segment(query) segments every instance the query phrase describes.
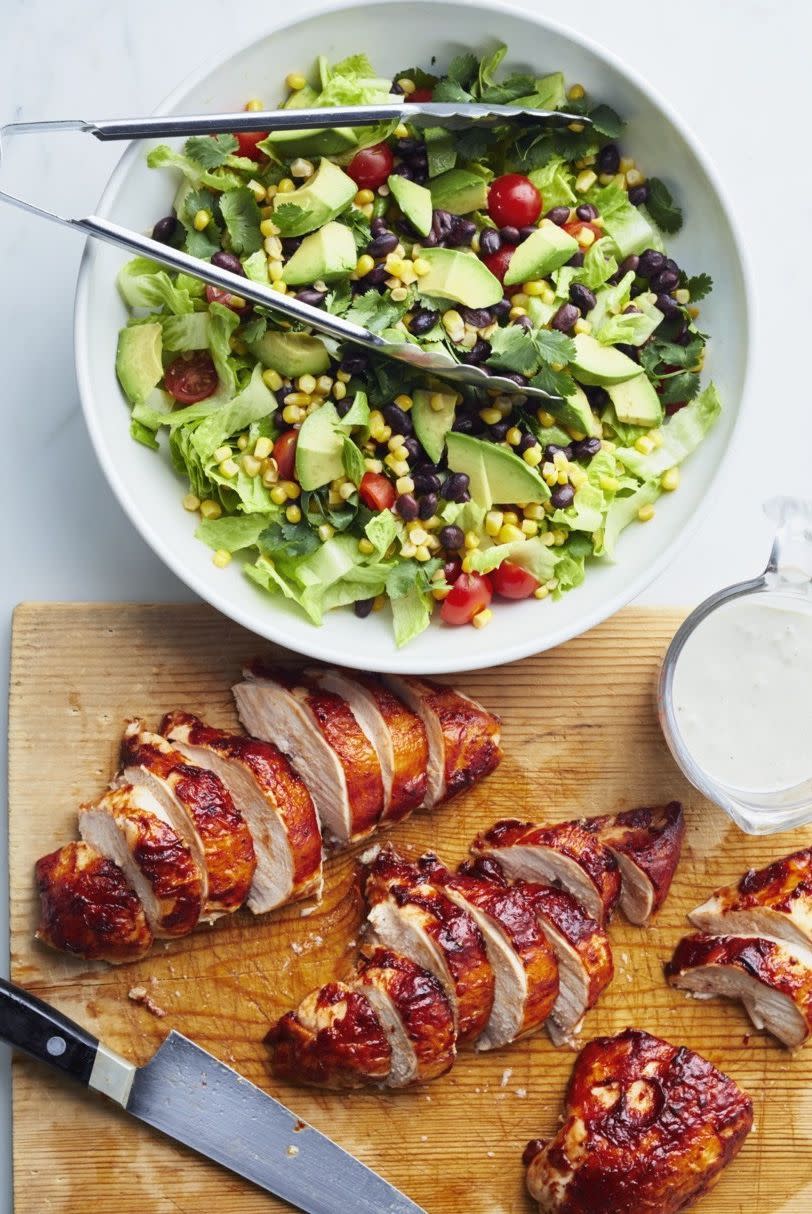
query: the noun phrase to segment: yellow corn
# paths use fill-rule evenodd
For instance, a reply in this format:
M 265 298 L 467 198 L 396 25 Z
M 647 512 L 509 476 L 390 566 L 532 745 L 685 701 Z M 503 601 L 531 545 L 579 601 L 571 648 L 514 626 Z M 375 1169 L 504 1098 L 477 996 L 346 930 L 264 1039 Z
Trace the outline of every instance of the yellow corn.
M 233 458 L 226 458 L 219 463 L 218 468 L 220 473 L 225 477 L 230 479 L 238 475 L 239 471 L 239 467 Z
M 261 185 L 262 184 L 252 178 L 248 183 L 247 187 L 251 192 L 255 200 L 258 204 L 263 202 L 267 196 L 267 192 L 265 187 Z
M 409 476 L 397 478 L 396 485 L 397 494 L 409 494 L 413 493 L 415 488 L 413 479 Z
M 501 528 L 497 537 L 500 544 L 520 541 L 524 541 L 526 537 L 523 531 L 517 526 L 512 524 L 506 523 Z
M 597 182 L 597 174 L 591 169 L 587 169 L 580 172 L 576 178 L 575 185 L 576 192 L 580 193 L 584 193 L 590 189 Z
M 678 467 L 674 467 L 664 472 L 660 481 L 660 485 L 664 492 L 673 492 L 679 487 L 680 479 L 680 475 Z
M 543 520 L 545 516 L 544 508 L 542 504 L 538 503 L 534 503 L 524 507 L 523 512 L 525 518 L 528 519 L 538 521 Z
M 599 479 L 599 487 L 606 492 L 612 493 L 616 492 L 619 487 L 619 483 L 616 478 L 609 475 L 602 475 Z
M 521 442 L 522 437 L 522 433 L 520 429 L 514 426 L 508 430 L 505 437 L 509 445 L 516 446 Z
M 314 171 L 314 166 L 311 161 L 300 157 L 293 160 L 290 167 L 291 176 L 298 178 L 307 178 L 313 175 Z
M 637 438 L 634 444 L 636 450 L 644 455 L 648 455 L 652 453 L 654 449 L 654 444 L 648 436 L 644 435 Z
M 291 193 L 295 191 L 296 187 L 291 178 L 282 178 L 277 184 L 277 193 L 283 194 L 287 193 Z
M 540 424 L 545 427 L 553 427 L 555 424 L 555 418 L 547 411 L 541 408 L 537 410 L 537 417 Z
M 509 320 L 515 320 L 527 315 L 527 311 L 524 307 L 513 305 L 509 312 Z
M 219 504 L 215 500 L 207 499 L 201 502 L 200 511 L 202 517 L 212 520 L 219 518 L 222 514 L 222 510 Z
M 182 503 L 185 510 L 193 512 L 197 511 L 201 506 L 201 502 L 199 498 L 191 492 L 183 497 Z
M 212 560 L 213 564 L 219 568 L 224 568 L 229 564 L 232 558 L 231 554 L 228 550 L 220 548 L 216 550 L 213 555 Z
M 374 268 L 375 264 L 374 259 L 368 254 L 363 254 L 358 259 L 356 265 L 356 274 L 360 279 L 370 273 Z
M 484 525 L 486 534 L 493 538 L 497 537 L 504 521 L 504 517 L 502 511 L 492 510 L 485 515 Z
M 479 611 L 472 619 L 472 624 L 477 628 L 482 628 L 486 626 L 493 617 L 493 610 L 486 608 Z
M 283 262 L 278 259 L 274 258 L 268 261 L 268 273 L 271 284 L 279 283 L 283 280 L 284 269 Z
M 287 285 L 282 279 L 277 281 L 272 281 L 270 284 L 271 289 L 283 295 L 287 293 Z
M 581 100 L 585 95 L 585 90 L 582 84 L 577 83 L 570 86 L 567 95 L 569 100 Z
M 374 202 L 375 196 L 374 192 L 372 190 L 365 188 L 361 188 L 356 194 L 354 198 L 355 205 L 360 207 Z
M 346 383 L 339 379 L 333 384 L 332 394 L 335 400 L 341 400 L 345 398 L 347 394 L 347 390 Z
M 683 306 L 687 305 L 690 301 L 690 293 L 688 289 L 684 288 L 679 288 L 674 293 L 674 297 L 677 303 Z
M 270 218 L 265 218 L 260 225 L 260 233 L 265 238 L 274 236 L 279 237 L 279 230 L 274 221 Z
M 645 522 L 649 521 L 655 516 L 655 510 L 653 504 L 646 504 L 638 509 L 637 516 L 640 522 Z
M 285 83 L 288 89 L 292 91 L 299 91 L 304 88 L 307 83 L 305 76 L 299 73 L 289 73 L 285 79 Z
M 414 259 L 413 264 L 414 273 L 419 277 L 423 277 L 429 273 L 431 269 L 431 264 L 424 258 L 418 257 Z
M 193 220 L 193 225 L 196 231 L 203 232 L 211 221 L 212 217 L 210 212 L 205 209 L 200 209 L 195 214 Z
M 549 591 L 545 584 L 537 588 L 533 593 L 533 597 L 537 599 L 541 600 L 549 596 Z
M 270 497 L 273 503 L 277 505 L 283 505 L 287 500 L 287 495 L 282 485 L 276 484 L 270 491 Z
M 413 401 L 412 397 L 406 394 L 400 394 L 394 398 L 394 404 L 404 411 L 407 412 L 411 410 L 413 405 Z
M 294 500 L 300 497 L 301 491 L 300 485 L 294 481 L 287 480 L 280 482 L 280 486 L 285 492 L 287 499 Z
M 373 543 L 365 537 L 362 537 L 358 542 L 358 550 L 365 555 L 371 555 L 376 551 Z
M 335 528 L 327 522 L 319 526 L 317 532 L 320 539 L 325 542 L 334 537 L 335 533 Z
M 283 420 L 289 425 L 295 425 L 304 421 L 305 415 L 305 410 L 299 406 L 293 405 L 286 405 L 283 409 L 282 414 Z
M 642 185 L 645 180 L 644 174 L 635 168 L 627 171 L 625 175 L 626 183 L 629 188 L 633 188 Z
M 495 424 L 501 421 L 502 414 L 498 408 L 491 407 L 487 407 L 479 410 L 479 415 L 482 421 L 489 425 Z
M 592 329 L 591 323 L 585 319 L 579 318 L 575 323 L 573 327 L 573 332 L 576 334 L 586 334 L 591 333 Z
M 421 544 L 416 547 L 415 558 L 418 562 L 426 562 L 431 558 L 431 554 L 430 550 L 426 544 Z
M 523 452 L 523 460 L 532 467 L 536 467 L 542 462 L 543 456 L 539 444 L 529 448 Z
M 242 459 L 242 464 L 244 472 L 251 478 L 255 477 L 259 474 L 261 467 L 261 460 L 250 454 L 245 454 Z
M 414 81 L 409 78 L 406 77 L 398 79 L 397 83 L 405 96 L 408 96 L 415 91 L 416 85 Z
M 260 100 L 255 98 L 248 101 L 245 106 L 246 112 L 259 112 L 264 110 L 264 103 Z
M 634 159 L 629 157 L 621 157 L 619 164 L 619 171 L 624 174 L 625 174 L 634 169 L 636 163 Z
M 479 537 L 474 531 L 469 531 L 465 533 L 464 540 L 464 546 L 466 550 L 472 550 L 478 548 L 480 542 Z
M 268 368 L 262 374 L 262 379 L 266 386 L 272 391 L 278 391 L 282 386 L 282 378 L 276 369 Z
M 414 557 L 417 550 L 417 546 L 409 540 L 402 542 L 401 547 L 401 555 L 406 558 L 409 559 Z
M 457 393 L 446 393 L 436 392 L 431 394 L 429 402 L 430 408 L 434 411 L 441 411 L 450 405 L 456 405 L 458 397 Z
M 530 280 L 522 284 L 522 291 L 526 296 L 533 297 L 540 297 L 548 287 L 542 278 L 537 280 Z
M 310 374 L 304 374 L 297 379 L 296 384 L 299 391 L 309 396 L 316 390 L 316 378 Z
M 503 522 L 514 526 L 518 524 L 519 520 L 516 512 L 511 510 L 512 511 L 505 511 L 503 515 Z
M 408 289 L 404 286 L 399 286 L 391 289 L 390 294 L 393 301 L 397 302 L 401 302 L 407 298 L 408 294 Z
M 596 238 L 594 233 L 591 228 L 584 226 L 578 233 L 576 238 L 579 245 L 584 248 L 587 248 L 593 244 Z
M 394 134 L 396 138 L 400 139 L 407 138 L 409 134 L 408 128 L 405 124 L 401 123 L 396 127 Z
M 537 522 L 531 519 L 525 518 L 520 525 L 521 529 L 526 536 L 530 538 L 537 536 L 539 528 Z
M 296 505 L 291 505 L 286 508 L 285 514 L 288 522 L 295 524 L 301 521 L 302 516 L 301 509 Z
M 227 445 L 220 446 L 214 451 L 213 456 L 215 462 L 220 463 L 229 458 L 232 453 L 231 447 Z

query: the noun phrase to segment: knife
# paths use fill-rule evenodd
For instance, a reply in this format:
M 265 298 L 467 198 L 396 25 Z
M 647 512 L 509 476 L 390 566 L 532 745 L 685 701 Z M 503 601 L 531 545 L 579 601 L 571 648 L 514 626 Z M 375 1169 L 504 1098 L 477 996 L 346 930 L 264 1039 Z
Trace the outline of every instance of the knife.
M 57 1010 L 0 977 L 0 1039 L 112 1099 L 133 1116 L 309 1214 L 425 1214 L 424 1210 L 323 1134 L 300 1120 L 292 1111 L 173 1029 L 150 1061 L 141 1067 L 134 1066 Z

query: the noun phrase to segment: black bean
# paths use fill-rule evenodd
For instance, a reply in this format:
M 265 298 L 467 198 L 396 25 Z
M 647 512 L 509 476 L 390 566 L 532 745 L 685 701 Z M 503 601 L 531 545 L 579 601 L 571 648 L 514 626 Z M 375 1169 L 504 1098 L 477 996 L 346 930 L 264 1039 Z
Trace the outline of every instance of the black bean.
M 382 412 L 386 423 L 391 429 L 394 434 L 408 436 L 413 433 L 413 424 L 409 414 L 393 402 L 384 406 Z
M 511 422 L 507 420 L 504 420 L 490 425 L 488 431 L 490 438 L 495 442 L 502 442 L 506 439 L 507 432 L 511 427 Z
M 551 323 L 551 327 L 563 333 L 568 333 L 579 318 L 578 308 L 569 303 L 564 303 L 558 310 L 553 317 Z
M 407 218 L 403 217 L 396 220 L 393 225 L 397 232 L 409 240 L 414 239 L 414 229 L 412 224 Z
M 559 226 L 566 224 L 569 218 L 570 210 L 567 206 L 558 206 L 549 210 L 546 215 L 547 219 Z
M 572 443 L 572 450 L 574 458 L 583 462 L 589 462 L 601 449 L 601 440 L 596 437 L 589 437 Z
M 570 258 L 566 264 L 573 267 L 579 268 L 583 266 L 585 254 L 580 250 L 579 250 Z
M 447 501 L 454 502 L 463 502 L 469 500 L 469 478 L 467 474 L 463 473 L 452 473 L 447 478 L 442 487 L 442 495 Z
M 470 246 L 472 240 L 476 232 L 476 226 L 474 222 L 460 217 L 455 217 L 455 221 L 448 232 L 447 239 L 448 246 L 459 247 Z
M 359 279 L 352 280 L 350 284 L 350 288 L 353 295 L 362 295 L 375 290 L 376 285 L 372 279 L 370 274 Z
M 364 353 L 356 350 L 346 353 L 343 357 L 340 364 L 340 369 L 345 372 L 351 375 L 360 374 L 367 370 L 368 362 L 368 356 Z
M 628 198 L 630 203 L 635 206 L 639 206 L 645 203 L 648 198 L 648 186 L 644 184 L 633 188 L 628 191 Z
M 445 235 L 453 226 L 456 218 L 452 213 L 442 209 L 438 208 L 433 211 L 433 223 L 436 223 L 438 230 Z
M 426 495 L 420 499 L 419 506 L 419 519 L 424 520 L 432 518 L 436 511 L 438 503 L 437 495 L 432 493 Z
M 576 215 L 578 219 L 585 222 L 589 222 L 597 218 L 598 214 L 597 208 L 590 204 L 582 204 L 576 208 Z
M 395 503 L 395 508 L 398 514 L 406 521 L 413 521 L 418 517 L 419 509 L 417 500 L 412 493 L 399 495 Z
M 282 237 L 281 240 L 283 252 L 285 257 L 289 257 L 298 250 L 304 237 Z
M 525 315 L 517 318 L 513 323 L 524 330 L 526 332 L 531 332 L 533 329 L 533 323 L 529 316 Z
M 641 276 L 645 278 L 650 278 L 660 272 L 665 266 L 665 258 L 663 254 L 655 249 L 650 248 L 643 251 L 639 258 L 637 272 Z
M 521 454 L 533 447 L 538 446 L 538 441 L 534 435 L 530 433 L 523 433 L 517 448 L 517 451 Z
M 401 176 L 408 180 L 414 180 L 414 170 L 407 162 L 403 161 L 393 167 L 391 174 Z
M 370 225 L 372 234 L 376 236 L 382 232 L 387 230 L 386 220 L 381 216 L 373 218 Z
M 499 234 L 503 243 L 514 246 L 518 244 L 520 239 L 519 229 L 511 225 L 500 228 Z
M 489 256 L 498 251 L 501 247 L 502 242 L 499 232 L 494 229 L 486 228 L 481 231 L 479 244 L 480 252 L 483 256 Z
M 668 294 L 677 287 L 679 280 L 678 274 L 665 269 L 652 279 L 650 284 L 653 291 L 658 294 Z
M 218 267 L 244 277 L 245 272 L 239 259 L 234 253 L 222 250 L 218 250 L 211 256 L 211 263 Z
M 479 420 L 474 418 L 470 413 L 458 413 L 455 417 L 452 428 L 456 433 L 472 434 L 477 427 Z
M 485 361 L 489 356 L 491 352 L 491 344 L 486 340 L 480 337 L 471 349 L 467 354 L 465 360 L 470 364 L 477 365 Z
M 274 394 L 278 403 L 282 404 L 287 397 L 295 390 L 291 385 L 282 385 L 279 389 L 275 390 Z
M 620 153 L 616 144 L 611 143 L 604 146 L 600 151 L 597 158 L 597 168 L 599 173 L 604 174 L 610 174 L 614 175 L 618 172 L 620 163 Z
M 326 292 L 311 287 L 300 290 L 296 293 L 295 298 L 300 302 L 316 307 L 320 306 L 323 302 L 326 296 Z
M 347 396 L 341 400 L 335 402 L 335 407 L 337 414 L 341 417 L 345 416 L 349 411 L 353 402 L 351 397 Z M 279 394 L 277 392 L 277 399 Z
M 574 487 L 568 483 L 564 485 L 558 485 L 552 490 L 550 499 L 551 503 L 555 509 L 565 509 L 573 503 L 575 494 Z
M 427 333 L 434 327 L 438 319 L 438 312 L 433 310 L 423 308 L 418 310 L 414 313 L 408 326 L 411 333 L 417 336 Z
M 389 94 L 402 95 L 404 91 L 401 85 L 396 80 L 391 83 L 389 91 L 391 93 Z
M 584 386 L 584 391 L 590 403 L 590 407 L 594 410 L 599 410 L 605 407 L 609 402 L 609 397 L 605 388 L 598 386 Z
M 402 445 L 407 452 L 408 460 L 413 461 L 419 457 L 421 450 L 421 445 L 411 434 L 403 438 Z
M 377 265 L 365 276 L 365 280 L 377 286 L 381 286 L 390 275 L 384 264 Z
M 536 225 L 524 225 L 519 230 L 520 241 L 524 241 L 534 234 L 538 229 Z
M 152 239 L 164 244 L 171 244 L 178 231 L 178 221 L 175 215 L 168 215 L 158 220 L 155 224 L 152 230 Z
M 513 372 L 499 371 L 498 373 L 501 377 L 509 380 L 519 386 L 525 386 L 528 382 L 528 378 L 521 374 Z
M 657 308 L 663 313 L 664 317 L 669 318 L 676 317 L 681 315 L 681 310 L 679 306 L 670 295 L 665 294 L 657 295 L 656 304 Z
M 412 479 L 414 483 L 416 493 L 421 494 L 435 493 L 439 492 L 441 484 L 440 478 L 433 470 L 425 470 L 418 468 L 412 472 Z
M 562 446 L 550 443 L 544 448 L 543 457 L 545 462 L 552 462 L 555 455 L 562 452 L 569 461 L 572 458 L 573 450 L 571 445 Z
M 354 609 L 355 615 L 359 618 L 367 618 L 372 611 L 374 604 L 374 598 L 360 599 L 354 603 Z
M 453 525 L 447 525 L 440 530 L 439 537 L 440 543 L 447 551 L 453 551 L 462 548 L 464 541 L 464 532 L 460 527 Z
M 501 319 L 508 315 L 512 306 L 511 300 L 506 297 L 491 306 L 490 311 L 495 319 Z
M 680 345 L 685 346 L 689 345 L 692 339 L 692 336 L 689 330 L 685 329 L 679 335 L 674 338 L 675 342 Z
M 596 298 L 593 292 L 583 284 L 576 283 L 571 286 L 569 294 L 570 301 L 580 310 L 583 315 L 596 306 Z
M 383 231 L 376 235 L 367 247 L 367 253 L 373 257 L 382 257 L 394 251 L 399 242 L 397 236 L 392 231 Z
M 421 142 L 413 138 L 403 138 L 395 140 L 393 152 L 402 157 L 410 157 L 422 145 Z
M 631 254 L 622 261 L 618 268 L 618 273 L 623 276 L 631 271 L 637 273 L 639 269 L 640 258 L 636 254 Z
M 492 316 L 489 310 L 485 308 L 475 309 L 464 306 L 460 306 L 459 310 L 461 316 L 466 323 L 476 328 L 484 328 L 492 323 Z
M 640 359 L 639 349 L 637 347 L 624 343 L 617 343 L 615 346 L 616 349 L 627 356 L 634 362 L 639 363 Z
M 663 267 L 664 270 L 670 271 L 679 275 L 680 271 L 680 267 L 673 258 L 666 258 Z

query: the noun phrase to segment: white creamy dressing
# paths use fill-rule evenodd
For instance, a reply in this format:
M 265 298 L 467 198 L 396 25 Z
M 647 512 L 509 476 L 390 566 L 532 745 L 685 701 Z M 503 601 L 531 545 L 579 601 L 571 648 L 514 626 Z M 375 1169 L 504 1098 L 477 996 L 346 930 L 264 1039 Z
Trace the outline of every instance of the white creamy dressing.
M 750 792 L 788 790 L 812 777 L 812 608 L 774 594 L 759 594 L 737 598 L 711 612 L 688 638 L 676 663 L 673 680 L 673 703 L 680 731 L 691 756 L 711 779 Z

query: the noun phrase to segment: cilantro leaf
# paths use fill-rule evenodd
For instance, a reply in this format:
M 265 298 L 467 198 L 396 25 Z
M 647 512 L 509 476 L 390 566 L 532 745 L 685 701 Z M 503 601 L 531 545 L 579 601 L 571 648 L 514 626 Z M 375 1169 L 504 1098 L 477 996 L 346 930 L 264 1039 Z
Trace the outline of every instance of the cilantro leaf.
M 608 105 L 602 104 L 597 106 L 589 112 L 593 130 L 609 139 L 615 139 L 619 137 L 625 125 L 624 120 Z
M 357 488 L 366 471 L 364 458 L 356 443 L 349 437 L 345 436 L 343 441 L 342 452 L 342 461 L 345 473 Z
M 661 402 L 665 405 L 687 402 L 694 399 L 698 393 L 701 379 L 697 373 L 689 371 L 681 371 L 660 380 L 664 386 L 660 396 Z
M 687 345 L 656 339 L 647 343 L 641 348 L 641 361 L 646 372 L 655 377 L 659 376 L 657 368 L 662 364 L 680 368 L 689 368 L 695 365 L 701 356 L 705 343 L 701 334 L 695 332 Z
M 251 191 L 246 186 L 236 190 L 231 190 L 222 195 L 220 202 L 221 212 L 229 234 L 233 251 L 240 256 L 254 253 L 262 248 L 263 238 L 260 229 L 261 218 L 258 205 Z
M 664 232 L 670 234 L 676 233 L 681 229 L 683 222 L 683 214 L 681 208 L 674 200 L 666 185 L 659 178 L 653 177 L 648 179 L 648 195 L 646 203 L 647 210 L 658 227 Z
M 221 248 L 219 232 L 215 238 L 208 234 L 213 225 L 201 233 L 192 228 L 187 229 L 184 244 L 184 250 L 191 255 L 202 260 L 207 260 L 217 251 Z
M 706 273 L 702 273 L 688 278 L 684 284 L 690 293 L 692 303 L 697 302 L 707 297 L 713 289 L 713 281 L 710 275 Z
M 458 84 L 465 89 L 469 89 L 477 75 L 479 64 L 477 57 L 472 52 L 464 52 L 454 57 L 450 63 L 446 75 L 448 79 Z
M 184 152 L 187 157 L 204 168 L 209 170 L 217 168 L 226 163 L 227 158 L 238 149 L 238 141 L 233 134 L 220 134 L 212 136 L 191 136 L 184 145 Z
M 491 339 L 491 354 L 487 361 L 488 366 L 518 373 L 527 376 L 542 376 L 545 382 L 536 384 L 555 395 L 571 395 L 574 390 L 573 380 L 566 372 L 553 370 L 553 364 L 568 364 L 576 354 L 574 343 L 564 334 L 554 330 L 545 329 L 529 332 L 516 325 L 509 325 L 495 331 Z
M 260 534 L 257 542 L 261 550 L 272 556 L 277 555 L 292 557 L 305 556 L 317 550 L 321 544 L 317 534 L 303 518 L 297 523 L 291 523 L 286 520 L 273 523 Z
M 532 336 L 535 348 L 541 360 L 547 364 L 565 364 L 573 360 L 576 354 L 576 348 L 574 342 L 563 333 L 556 330 L 541 329 L 535 332 Z
M 566 398 L 574 393 L 576 389 L 575 381 L 567 371 L 555 371 L 548 365 L 544 365 L 530 380 L 532 385 L 541 389 L 549 394 Z
M 522 75 L 513 75 L 503 82 L 498 84 L 492 84 L 482 90 L 481 95 L 481 100 L 486 103 L 495 104 L 509 104 L 519 98 L 533 95 L 535 88 L 535 81 L 532 76 Z
M 403 78 L 412 80 L 418 88 L 424 88 L 433 89 L 437 82 L 437 76 L 427 73 L 423 68 L 414 66 L 395 73 L 394 80 L 405 79 Z
M 301 207 L 293 203 L 285 203 L 273 212 L 273 221 L 282 236 L 296 236 L 304 234 L 312 221 L 310 215 Z
M 240 335 L 243 340 L 249 344 L 260 340 L 265 334 L 267 327 L 267 322 L 266 317 L 255 311 L 242 325 L 240 329 Z
M 353 206 L 340 217 L 340 221 L 351 230 L 358 251 L 364 250 L 371 241 L 371 230 L 370 223 L 360 208 Z
M 346 319 L 368 329 L 373 332 L 378 333 L 396 323 L 406 310 L 407 300 L 401 304 L 397 303 L 388 296 L 382 296 L 373 290 L 356 297 L 346 314 Z
M 449 79 L 443 79 L 438 82 L 433 91 L 432 100 L 440 102 L 454 102 L 469 103 L 474 100 L 472 94 L 465 89 L 457 82 Z
M 338 531 L 344 531 L 353 523 L 359 512 L 358 500 L 349 500 L 336 507 L 331 507 L 328 502 L 328 490 L 326 488 L 316 491 L 304 491 L 299 500 L 304 517 L 316 515 L 316 520 L 312 525 L 317 526 L 319 519 L 330 524 Z
M 178 215 L 186 230 L 184 249 L 193 256 L 206 260 L 221 247 L 221 230 L 217 222 L 218 206 L 217 196 L 210 190 L 206 189 L 189 190 L 185 196 Z M 206 229 L 199 233 L 194 225 L 195 215 L 202 210 L 208 211 L 213 217 Z
M 399 599 L 404 597 L 416 588 L 422 591 L 428 590 L 431 576 L 441 564 L 440 559 L 435 558 L 422 564 L 412 560 L 400 562 L 388 573 L 386 581 L 386 593 L 392 599 Z
M 465 131 L 455 132 L 454 141 L 457 153 L 460 159 L 478 161 L 486 158 L 490 149 L 498 137 L 494 131 L 483 128 L 472 127 Z
M 538 369 L 539 357 L 532 335 L 517 325 L 508 325 L 494 331 L 491 340 L 491 352 L 487 360 L 487 366 L 524 375 L 531 375 Z
M 327 311 L 335 315 L 344 315 L 352 302 L 352 292 L 349 280 L 344 279 L 335 284 L 328 293 L 325 299 L 325 306 Z

